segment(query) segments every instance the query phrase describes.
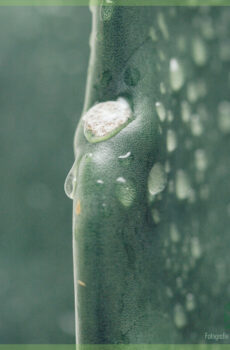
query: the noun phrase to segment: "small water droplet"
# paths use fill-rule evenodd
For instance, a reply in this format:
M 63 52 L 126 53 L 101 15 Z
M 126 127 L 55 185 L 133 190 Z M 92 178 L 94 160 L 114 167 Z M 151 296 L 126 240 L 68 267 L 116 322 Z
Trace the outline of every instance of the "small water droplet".
M 189 179 L 186 173 L 182 170 L 178 170 L 176 174 L 176 194 L 178 198 L 178 199 L 183 200 L 189 197 L 191 193 L 191 188 Z
M 177 145 L 177 138 L 175 132 L 173 130 L 169 129 L 167 132 L 167 148 L 168 152 L 172 152 L 176 149 Z
M 165 189 L 167 180 L 166 175 L 164 168 L 160 163 L 156 163 L 152 168 L 149 175 L 148 182 L 148 190 L 151 195 L 154 196 L 159 193 L 163 191 Z
M 155 103 L 157 114 L 161 122 L 163 122 L 165 120 L 166 116 L 166 111 L 164 105 L 160 102 L 156 102 L 156 105 Z
M 153 42 L 156 42 L 158 39 L 156 32 L 156 31 L 152 25 L 149 30 L 149 35 Z
M 188 122 L 189 122 L 191 114 L 191 113 L 190 107 L 187 101 L 182 101 L 181 106 L 181 115 L 183 122 L 187 123 Z
M 157 20 L 158 25 L 164 38 L 164 39 L 168 39 L 169 38 L 169 34 L 165 19 L 164 15 L 162 14 L 164 13 L 158 13 Z
M 171 86 L 174 91 L 177 91 L 181 89 L 184 83 L 184 72 L 181 64 L 176 58 L 172 58 L 170 61 L 170 67 L 169 65 L 170 71 L 170 82 Z
M 180 240 L 180 235 L 177 227 L 173 222 L 170 226 L 170 236 L 172 241 L 176 243 Z
M 218 106 L 218 124 L 220 131 L 227 134 L 230 133 L 230 102 L 226 101 L 222 101 Z
M 67 176 L 65 182 L 64 187 L 66 195 L 71 199 L 73 200 L 76 187 L 77 182 L 76 173 L 76 169 L 75 162 L 73 166 Z
M 203 132 L 203 127 L 201 121 L 200 116 L 196 114 L 195 114 L 191 116 L 190 124 L 191 128 L 191 131 L 194 136 L 201 136 Z
M 169 110 L 167 114 L 167 119 L 169 123 L 170 121 L 170 123 L 174 120 L 174 116 L 172 112 L 172 111 Z
M 160 223 L 161 219 L 160 220 L 160 215 L 158 210 L 154 208 L 152 211 L 152 217 L 155 224 L 156 224 Z
M 196 305 L 194 295 L 190 293 L 189 292 L 186 296 L 186 307 L 187 311 L 191 311 L 195 309 Z
M 160 84 L 160 90 L 161 94 L 165 94 L 166 92 L 166 88 L 164 83 L 162 81 Z
M 99 179 L 96 181 L 98 184 L 104 184 L 104 181 Z
M 128 208 L 129 207 L 132 205 L 136 197 L 136 191 L 134 185 L 129 181 L 128 181 L 122 177 L 118 177 L 116 181 L 117 183 L 116 194 L 119 200 L 122 204 L 123 206 Z
M 131 86 L 136 86 L 138 83 L 140 79 L 140 74 L 139 70 L 133 67 L 128 67 L 125 72 L 124 75 L 124 81 L 126 85 Z
M 207 49 L 205 45 L 205 42 L 199 37 L 197 37 L 192 40 L 192 53 L 194 61 L 198 66 L 204 66 L 207 60 Z
M 205 171 L 207 167 L 207 158 L 204 150 L 200 149 L 199 149 L 195 151 L 195 163 L 197 170 L 201 171 Z
M 198 237 L 192 237 L 191 240 L 191 251 L 192 255 L 195 259 L 199 259 L 201 257 L 202 253 L 201 247 L 200 244 Z
M 180 304 L 176 304 L 174 310 L 174 320 L 176 327 L 180 329 L 185 327 L 187 323 L 187 319 L 183 306 Z

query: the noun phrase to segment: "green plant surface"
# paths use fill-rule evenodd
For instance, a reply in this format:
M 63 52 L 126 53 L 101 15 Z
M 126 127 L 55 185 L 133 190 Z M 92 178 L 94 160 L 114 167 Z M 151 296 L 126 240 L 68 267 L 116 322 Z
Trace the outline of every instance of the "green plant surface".
M 138 7 L 98 6 L 93 8 L 93 27 L 91 39 L 91 53 L 84 110 L 76 132 L 74 147 L 76 159 L 66 183 L 66 189 L 73 201 L 73 238 L 74 252 L 77 342 L 81 344 L 105 344 L 204 343 L 215 342 L 205 337 L 205 332 L 222 333 L 226 328 L 224 321 L 225 306 L 230 297 L 229 280 L 229 245 L 230 187 L 228 179 L 230 168 L 229 150 L 230 140 L 229 63 L 230 59 L 229 34 L 230 9 L 226 8 Z M 127 119 L 118 98 L 128 102 Z M 108 101 L 113 101 L 115 110 L 108 108 Z M 87 136 L 89 131 L 94 140 Z

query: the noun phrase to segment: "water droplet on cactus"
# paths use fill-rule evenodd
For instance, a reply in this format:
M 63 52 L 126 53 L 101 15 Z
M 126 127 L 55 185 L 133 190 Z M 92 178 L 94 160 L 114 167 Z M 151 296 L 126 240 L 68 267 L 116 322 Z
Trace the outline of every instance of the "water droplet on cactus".
M 152 25 L 149 30 L 149 35 L 153 42 L 156 42 L 158 39 L 156 32 L 156 31 Z
M 174 320 L 176 327 L 180 329 L 185 327 L 187 323 L 187 319 L 183 306 L 180 304 L 176 304 L 174 310 Z
M 130 165 L 133 159 L 133 156 L 131 152 L 130 151 L 124 154 L 119 156 L 118 158 L 119 162 L 123 165 L 128 166 Z
M 75 163 L 69 172 L 67 176 L 65 181 L 64 188 L 66 194 L 71 200 L 72 198 L 73 200 L 76 187 L 77 182 L 76 175 L 76 168 Z
M 198 66 L 204 66 L 207 60 L 207 50 L 204 41 L 199 37 L 197 37 L 193 39 L 192 44 L 192 53 L 194 61 Z
M 134 68 L 128 67 L 125 72 L 124 75 L 124 81 L 126 85 L 131 86 L 136 86 L 138 83 L 140 79 L 140 73 L 138 69 Z
M 184 83 L 184 72 L 181 63 L 175 58 L 174 58 L 170 60 L 170 82 L 171 86 L 174 91 L 177 91 L 181 89 Z
M 230 133 L 230 102 L 226 101 L 222 101 L 218 106 L 218 124 L 220 131 L 227 134 Z
M 154 208 L 153 210 L 152 208 L 152 218 L 155 224 L 156 224 L 160 223 L 161 219 L 160 220 L 160 215 L 158 210 Z
M 161 192 L 165 189 L 167 180 L 166 175 L 164 168 L 160 163 L 156 163 L 152 168 L 149 175 L 148 180 L 148 190 L 150 194 L 150 195 L 154 196 L 157 194 Z
M 165 120 L 166 116 L 166 111 L 164 105 L 160 102 L 156 102 L 156 105 L 155 103 L 157 114 L 161 122 L 163 122 Z
M 195 163 L 197 170 L 201 171 L 205 171 L 207 167 L 207 158 L 204 150 L 200 149 L 196 150 L 194 155 L 195 159 Z
M 170 130 L 167 131 L 167 148 L 168 152 L 171 152 L 175 150 L 177 146 L 177 139 L 176 135 L 174 131 L 170 129 Z
M 132 111 L 130 107 L 128 102 L 123 98 L 118 98 L 118 101 L 110 101 L 99 103 L 92 107 L 87 112 L 83 117 L 84 127 L 84 133 L 87 140 L 92 143 L 100 142 L 108 139 L 115 135 L 127 125 L 132 119 Z
M 123 177 L 119 177 L 116 179 L 117 185 L 116 190 L 116 194 L 118 199 L 123 206 L 127 208 L 131 206 L 133 203 L 136 197 L 136 191 L 134 186 L 131 181 L 129 181 L 123 178 Z
M 191 133 L 195 136 L 201 136 L 203 132 L 203 128 L 200 117 L 199 115 L 192 115 L 191 118 L 190 123 L 191 121 L 190 127 L 191 125 Z
M 185 121 L 185 123 L 189 122 L 191 114 L 190 106 L 188 102 L 186 101 L 182 101 L 181 104 L 181 117 L 184 123 Z
M 192 237 L 191 240 L 191 251 L 192 255 L 195 259 L 199 259 L 201 257 L 202 253 L 201 247 L 200 244 L 198 237 Z
M 160 90 L 161 94 L 165 94 L 166 92 L 166 88 L 164 83 L 162 81 L 160 84 Z

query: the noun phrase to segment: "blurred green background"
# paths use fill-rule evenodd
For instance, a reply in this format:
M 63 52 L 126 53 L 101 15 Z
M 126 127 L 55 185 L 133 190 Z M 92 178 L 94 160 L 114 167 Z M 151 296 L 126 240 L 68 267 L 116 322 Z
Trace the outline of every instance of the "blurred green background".
M 74 300 L 72 258 L 72 203 L 66 196 L 63 189 L 64 181 L 73 161 L 73 136 L 83 105 L 89 50 L 89 37 L 91 25 L 90 13 L 87 7 L 0 7 L 0 154 L 1 158 L 0 205 L 1 238 L 0 243 L 0 343 L 74 343 Z

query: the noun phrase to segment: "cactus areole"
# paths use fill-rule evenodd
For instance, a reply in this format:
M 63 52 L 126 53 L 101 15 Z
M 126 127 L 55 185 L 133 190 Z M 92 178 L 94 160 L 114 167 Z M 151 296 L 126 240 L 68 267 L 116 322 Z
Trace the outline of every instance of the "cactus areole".
M 122 7 L 112 5 L 91 7 L 93 18 L 93 27 L 90 41 L 91 51 L 84 109 L 76 131 L 74 144 L 75 162 L 67 178 L 65 186 L 66 192 L 73 200 L 73 242 L 77 344 L 123 344 L 204 342 L 201 328 L 213 326 L 213 319 L 208 317 L 205 300 L 217 297 L 221 291 L 212 289 L 203 277 L 211 270 L 212 245 L 206 259 L 202 243 L 201 228 L 208 216 L 199 214 L 206 213 L 208 190 L 204 183 L 204 177 L 208 164 L 204 148 L 209 139 L 202 137 L 204 125 L 200 117 L 201 113 L 207 115 L 205 100 L 206 89 L 205 78 L 211 79 L 208 50 L 211 34 L 210 23 L 202 30 L 208 13 L 198 8 Z M 210 17 L 215 24 L 222 20 L 221 13 L 212 11 Z M 220 80 L 220 65 L 213 79 Z M 193 17 L 195 25 L 185 25 Z M 219 46 L 218 40 L 211 42 L 214 48 Z M 214 96 L 209 108 L 220 97 Z M 191 54 L 186 53 L 191 42 Z M 202 311 L 202 317 L 198 311 L 198 304 Z M 222 277 L 223 286 L 228 280 Z M 210 228 L 210 236 L 215 235 Z M 216 314 L 220 327 L 221 321 Z

